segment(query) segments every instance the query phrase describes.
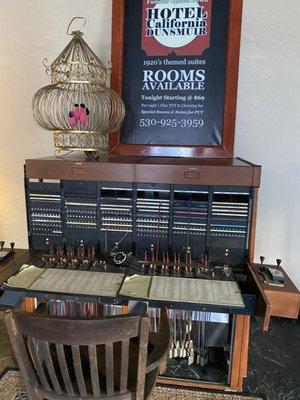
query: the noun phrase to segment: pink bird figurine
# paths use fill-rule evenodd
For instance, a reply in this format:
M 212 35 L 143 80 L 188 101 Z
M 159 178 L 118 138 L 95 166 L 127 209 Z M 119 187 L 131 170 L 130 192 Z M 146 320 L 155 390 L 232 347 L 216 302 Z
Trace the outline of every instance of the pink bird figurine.
M 89 122 L 89 116 L 90 112 L 88 108 L 82 102 L 80 112 L 80 121 L 83 125 L 87 125 Z
M 69 122 L 72 128 L 76 127 L 76 126 L 79 122 L 83 125 L 86 126 L 89 122 L 89 114 L 90 114 L 89 110 L 85 105 L 84 103 L 79 104 L 75 103 L 74 106 L 74 110 L 69 112 Z
M 75 103 L 77 104 L 74 104 L 74 115 L 77 120 L 78 122 L 80 118 L 80 109 L 79 104 Z
M 84 125 L 87 125 L 88 121 L 87 112 L 86 113 L 86 108 L 85 104 L 81 103 L 83 104 L 80 104 L 79 115 L 80 113 L 80 123 Z
M 69 114 L 69 122 L 72 128 L 74 128 L 77 124 L 78 121 L 77 120 L 74 114 L 74 112 L 70 111 Z

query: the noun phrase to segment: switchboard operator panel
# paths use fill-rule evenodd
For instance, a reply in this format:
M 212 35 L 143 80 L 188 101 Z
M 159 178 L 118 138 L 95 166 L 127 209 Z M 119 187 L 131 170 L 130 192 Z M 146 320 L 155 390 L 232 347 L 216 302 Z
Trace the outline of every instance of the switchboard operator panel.
M 61 181 L 32 180 L 26 179 L 27 210 L 30 248 L 44 251 L 50 246 L 63 244 L 73 246 L 83 241 L 94 247 L 97 254 L 104 256 L 118 250 L 143 258 L 148 249 L 155 248 L 155 256 L 160 259 L 176 254 L 184 254 L 188 251 L 192 260 L 200 260 L 206 257 L 210 262 L 240 264 L 247 258 L 252 200 L 252 187 L 151 184 L 118 182 Z

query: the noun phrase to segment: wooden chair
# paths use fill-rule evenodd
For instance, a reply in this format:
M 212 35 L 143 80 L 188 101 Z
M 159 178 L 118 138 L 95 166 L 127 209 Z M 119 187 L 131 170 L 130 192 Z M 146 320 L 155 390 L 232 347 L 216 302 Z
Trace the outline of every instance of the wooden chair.
M 155 385 L 157 376 L 161 371 L 167 357 L 170 337 L 169 324 L 166 310 L 162 310 L 160 329 L 157 335 L 151 333 L 149 338 L 149 317 L 128 315 L 95 319 L 75 319 L 27 313 L 21 311 L 7 312 L 5 321 L 29 400 L 37 400 L 44 399 L 51 400 L 82 399 L 141 400 L 148 399 Z

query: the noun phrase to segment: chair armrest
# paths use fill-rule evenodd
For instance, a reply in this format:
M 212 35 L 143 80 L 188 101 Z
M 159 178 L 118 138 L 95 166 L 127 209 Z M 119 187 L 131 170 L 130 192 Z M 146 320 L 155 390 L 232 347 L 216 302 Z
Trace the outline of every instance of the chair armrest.
M 147 362 L 146 373 L 153 371 L 155 369 L 159 369 L 159 373 L 164 373 L 163 369 L 165 369 L 165 365 L 163 366 L 164 368 L 160 369 L 161 365 L 166 362 L 168 355 L 169 351 L 170 337 L 170 327 L 169 320 L 166 307 L 161 310 L 161 319 L 159 331 L 157 334 L 151 335 L 153 339 L 154 343 L 154 347 L 153 351 L 149 354 Z

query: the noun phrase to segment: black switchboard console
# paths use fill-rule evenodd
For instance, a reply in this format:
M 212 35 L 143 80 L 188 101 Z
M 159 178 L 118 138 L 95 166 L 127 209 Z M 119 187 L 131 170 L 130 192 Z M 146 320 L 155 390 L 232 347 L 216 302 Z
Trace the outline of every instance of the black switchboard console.
M 155 258 L 174 257 L 174 253 L 185 258 L 187 252 L 191 253 L 191 257 L 195 262 L 205 257 L 214 263 L 231 263 L 237 265 L 243 262 L 247 256 L 252 197 L 252 189 L 247 187 L 177 185 L 106 182 L 68 181 L 46 182 L 42 180 L 38 182 L 28 181 L 26 185 L 27 210 L 29 231 L 30 247 L 37 250 L 45 250 L 51 245 L 74 245 L 81 242 L 94 246 L 96 253 L 107 256 L 115 252 L 126 252 L 143 259 L 147 251 L 151 253 L 155 247 Z

